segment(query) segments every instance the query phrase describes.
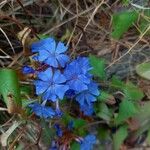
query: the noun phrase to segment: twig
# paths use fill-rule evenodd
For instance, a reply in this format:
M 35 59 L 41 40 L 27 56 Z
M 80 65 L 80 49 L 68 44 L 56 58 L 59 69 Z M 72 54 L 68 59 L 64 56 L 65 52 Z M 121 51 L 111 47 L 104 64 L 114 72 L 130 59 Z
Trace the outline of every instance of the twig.
M 83 29 L 84 33 L 86 30 L 86 29 L 90 23 L 93 19 L 94 16 L 98 10 L 101 6 L 103 3 L 104 5 L 104 1 L 106 0 L 102 0 L 100 4 L 95 8 L 90 18 L 87 23 Z M 74 49 L 76 49 L 76 48 L 80 41 L 83 36 L 83 33 L 81 33 L 79 38 L 76 44 Z
M 48 30 L 42 34 L 48 34 L 52 32 L 54 30 L 67 23 L 82 15 L 85 14 L 95 8 L 93 7 L 92 7 L 88 9 L 78 14 L 77 14 L 70 18 L 59 24 L 55 26 L 49 30 Z
M 149 26 L 143 33 L 142 35 L 141 33 L 141 35 L 137 41 L 131 46 L 133 47 L 129 47 L 131 48 L 125 53 L 117 59 L 108 65 L 105 69 L 105 70 L 109 68 L 115 63 L 119 61 L 129 53 L 130 53 L 131 50 L 140 42 L 143 37 L 150 29 L 150 24 Z
M 3 34 L 7 40 L 14 54 L 15 54 L 15 51 L 8 37 L 2 28 L 0 26 L 0 30 Z

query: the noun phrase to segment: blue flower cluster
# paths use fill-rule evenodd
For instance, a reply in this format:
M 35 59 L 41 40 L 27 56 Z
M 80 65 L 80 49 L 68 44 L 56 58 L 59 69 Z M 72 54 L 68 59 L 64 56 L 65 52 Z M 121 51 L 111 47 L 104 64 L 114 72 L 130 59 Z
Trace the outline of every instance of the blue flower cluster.
M 55 111 L 49 107 L 42 105 L 35 103 L 30 106 L 35 114 L 42 117 L 46 118 L 50 118 L 56 115 L 59 110 L 59 106 L 58 102 L 64 98 L 64 96 L 73 98 L 79 103 L 81 111 L 86 115 L 91 115 L 93 112 L 93 104 L 96 100 L 96 96 L 100 95 L 99 94 L 98 85 L 92 80 L 92 76 L 89 72 L 92 68 L 87 57 L 79 57 L 74 60 L 71 60 L 67 54 L 66 56 L 66 52 L 68 48 L 68 47 L 63 44 L 65 43 L 60 42 L 56 43 L 56 41 L 52 38 L 46 38 L 32 44 L 31 49 L 34 54 L 35 52 L 33 59 L 39 63 L 48 65 L 47 69 L 42 71 L 36 72 L 37 78 L 34 82 L 35 87 L 36 91 L 36 94 L 41 96 L 43 101 L 51 101 L 55 103 L 56 103 L 56 111 Z M 35 71 L 32 68 L 28 67 L 24 67 L 24 73 L 31 73 Z

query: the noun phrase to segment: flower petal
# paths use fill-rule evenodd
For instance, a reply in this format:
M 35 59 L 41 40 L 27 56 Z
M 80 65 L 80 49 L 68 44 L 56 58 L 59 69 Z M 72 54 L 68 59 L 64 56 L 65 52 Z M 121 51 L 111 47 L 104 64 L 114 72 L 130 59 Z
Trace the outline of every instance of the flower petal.
M 67 55 L 61 54 L 56 57 L 60 65 L 60 66 L 64 67 L 67 62 L 69 61 L 69 57 Z
M 52 89 L 48 89 L 43 95 L 42 99 L 45 100 L 47 100 L 55 102 L 57 99 L 57 97 L 55 93 L 50 90 Z
M 80 92 L 88 89 L 87 85 L 86 85 L 81 81 L 77 79 L 78 80 L 72 80 L 68 82 L 68 84 L 70 87 L 70 89 L 72 89 L 78 92 Z
M 56 48 L 56 53 L 58 54 L 63 53 L 69 48 L 63 44 L 65 43 L 59 42 Z
M 62 74 L 61 74 L 59 70 L 56 70 L 54 73 L 53 79 L 54 83 L 64 83 L 66 80 L 65 76 Z
M 88 93 L 88 94 L 85 95 L 85 99 L 87 104 L 90 105 L 92 103 L 90 102 L 95 102 L 96 101 L 96 97 Z
M 65 93 L 69 88 L 69 86 L 65 85 L 55 85 L 55 91 L 56 95 L 60 98 L 58 99 L 63 99 Z
M 58 67 L 58 63 L 55 57 L 50 57 L 44 61 L 45 63 L 53 67 L 57 68 Z
M 36 93 L 37 95 L 41 94 L 46 91 L 49 86 L 50 85 L 46 82 L 40 81 L 41 80 L 36 80 L 34 83 L 34 84 L 36 88 Z
M 38 61 L 42 61 L 41 62 L 48 58 L 50 54 L 48 51 L 44 50 L 40 51 L 39 50 Z
M 92 82 L 91 84 L 90 82 L 89 88 L 89 92 L 94 95 L 97 96 L 100 94 L 99 90 L 98 89 L 98 85 L 96 83 Z
M 38 78 L 44 81 L 51 81 L 52 79 L 53 73 L 51 68 L 49 68 L 43 72 L 39 72 L 38 74 Z M 50 83 L 49 82 L 49 84 L 50 84 Z
M 84 105 L 85 99 L 84 93 L 83 95 L 82 93 L 80 94 L 76 97 L 76 101 L 81 105 Z
M 38 116 L 44 118 L 52 118 L 55 114 L 55 112 L 52 108 L 45 106 L 42 105 L 37 103 L 33 103 L 35 104 L 30 104 L 29 107 L 31 107 L 33 112 Z
M 44 50 L 50 51 L 48 50 L 53 51 L 55 51 L 56 45 L 55 40 L 52 38 L 45 38 L 47 39 L 43 39 L 37 42 L 34 42 L 31 46 L 32 52 L 38 52 Z

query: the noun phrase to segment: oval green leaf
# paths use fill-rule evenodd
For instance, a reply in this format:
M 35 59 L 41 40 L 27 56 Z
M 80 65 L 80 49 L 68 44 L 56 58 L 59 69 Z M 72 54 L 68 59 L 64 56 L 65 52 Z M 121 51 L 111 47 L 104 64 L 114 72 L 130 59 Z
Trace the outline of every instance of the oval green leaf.
M 19 106 L 21 106 L 21 102 L 20 93 L 19 83 L 17 75 L 15 71 L 11 69 L 0 69 L 0 94 L 2 95 L 3 99 L 7 106 L 8 108 L 9 102 L 9 98 L 11 97 L 13 101 L 13 103 Z
M 140 64 L 136 67 L 136 71 L 138 75 L 146 79 L 150 80 L 150 62 L 147 62 Z

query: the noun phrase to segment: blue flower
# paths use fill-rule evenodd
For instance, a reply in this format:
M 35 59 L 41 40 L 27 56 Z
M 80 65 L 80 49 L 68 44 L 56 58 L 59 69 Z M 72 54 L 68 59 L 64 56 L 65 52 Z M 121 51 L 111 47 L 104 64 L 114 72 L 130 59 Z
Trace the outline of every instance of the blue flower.
M 85 114 L 83 115 L 91 116 L 94 112 L 94 107 L 92 102 L 90 105 L 86 104 L 82 105 L 80 105 L 80 110 Z
M 45 38 L 47 39 L 42 39 L 37 42 L 32 43 L 31 48 L 31 49 L 33 53 L 38 52 L 43 50 L 47 50 L 48 51 L 50 47 L 49 45 L 52 45 L 53 47 L 53 43 L 56 41 L 52 38 Z
M 69 48 L 65 46 L 64 43 L 60 42 L 56 45 L 56 43 L 54 39 L 50 38 L 45 38 L 47 39 L 43 39 L 38 42 L 32 44 L 32 48 L 31 46 L 32 52 L 38 52 L 38 54 L 35 58 L 37 62 L 38 59 L 38 61 L 43 62 L 53 67 L 58 68 L 59 66 L 64 67 L 67 62 L 69 61 L 69 57 L 63 53 Z
M 76 61 L 77 61 L 81 69 L 84 74 L 88 73 L 88 70 L 89 72 L 92 68 L 89 62 L 89 59 L 86 57 L 77 57 Z
M 46 118 L 44 119 L 48 118 L 51 118 L 55 116 L 55 111 L 51 108 L 47 106 L 42 105 L 38 103 L 32 103 L 34 104 L 30 104 L 29 107 L 33 109 L 31 110 L 38 116 L 42 118 Z
M 73 61 L 69 64 L 67 66 L 64 71 L 64 74 L 67 80 L 67 84 L 68 84 L 70 89 L 75 91 L 80 92 L 84 90 L 87 90 L 88 88 L 87 84 L 91 83 L 90 82 L 90 78 L 86 75 L 86 72 L 87 70 L 83 68 L 81 68 L 80 63 L 79 65 L 78 60 L 75 60 Z
M 55 124 L 54 127 L 56 130 L 56 135 L 60 137 L 62 137 L 63 133 L 62 129 L 61 129 L 59 124 Z
M 28 66 L 24 66 L 22 69 L 23 74 L 31 74 L 35 73 L 35 71 L 32 67 Z
M 68 85 L 65 84 L 66 80 L 65 76 L 62 74 L 61 74 L 59 70 L 55 70 L 53 74 L 51 67 L 50 69 L 49 67 L 46 71 L 42 72 L 41 71 L 38 75 L 39 80 L 37 80 L 34 82 L 36 89 L 36 94 L 38 95 L 43 94 L 43 99 L 46 100 L 52 100 L 53 102 L 57 100 L 58 99 L 63 99 L 65 92 L 69 89 Z
M 89 134 L 91 135 L 87 135 L 80 144 L 80 150 L 92 150 L 93 149 L 93 145 L 96 143 L 96 139 L 95 135 Z
M 76 96 L 76 99 L 80 105 L 85 105 L 86 104 L 91 105 L 91 103 L 96 101 L 96 96 L 100 95 L 99 94 L 98 85 L 96 83 L 92 82 L 88 85 L 88 89 L 84 91 L 83 91 Z

